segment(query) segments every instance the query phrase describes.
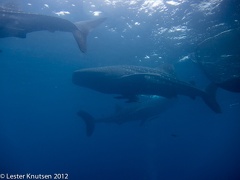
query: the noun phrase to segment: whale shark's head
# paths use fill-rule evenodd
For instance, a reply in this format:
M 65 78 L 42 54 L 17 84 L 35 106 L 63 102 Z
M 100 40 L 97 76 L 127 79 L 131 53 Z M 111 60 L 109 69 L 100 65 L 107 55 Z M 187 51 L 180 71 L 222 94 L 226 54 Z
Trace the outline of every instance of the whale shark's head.
M 118 75 L 111 72 L 104 68 L 91 68 L 87 69 L 83 69 L 75 71 L 72 76 L 72 82 L 76 85 L 96 90 L 101 92 L 105 92 L 108 91 L 109 87 L 113 85 L 116 79 L 117 77 L 118 79 Z
M 80 86 L 86 87 L 91 86 L 95 83 L 96 83 L 96 80 L 102 76 L 102 73 L 100 72 L 87 69 L 82 69 L 84 70 L 78 70 L 73 73 L 72 78 L 73 83 Z

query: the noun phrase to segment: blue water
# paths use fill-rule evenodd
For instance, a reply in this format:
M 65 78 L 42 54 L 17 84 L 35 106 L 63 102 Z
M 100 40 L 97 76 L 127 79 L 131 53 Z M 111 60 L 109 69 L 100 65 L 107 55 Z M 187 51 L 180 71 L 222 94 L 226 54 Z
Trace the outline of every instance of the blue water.
M 195 81 L 198 88 L 205 88 L 210 82 L 192 59 L 196 45 L 205 39 L 228 29 L 239 27 L 240 15 L 240 6 L 238 0 L 233 1 L 223 0 L 206 0 L 197 3 L 193 0 L 157 1 L 143 0 L 116 0 L 90 1 L 70 0 L 66 1 L 54 0 L 33 1 L 29 0 L 11 2 L 3 0 L 2 3 L 29 12 L 38 13 L 55 16 L 61 12 L 59 17 L 68 19 L 72 22 L 104 16 L 108 18 L 104 23 L 89 34 L 88 41 L 88 50 L 86 54 L 80 52 L 74 39 L 70 33 L 54 32 L 35 32 L 27 35 L 27 39 L 9 38 L 0 39 L 0 85 L 0 174 L 42 174 L 67 173 L 70 180 L 121 180 L 125 179 L 150 180 L 240 180 L 240 95 L 221 89 L 217 90 L 217 99 L 222 109 L 223 114 L 216 114 L 209 109 L 200 98 L 193 100 L 187 97 L 179 96 L 176 102 L 158 118 L 141 126 L 139 122 L 130 122 L 122 125 L 98 123 L 92 137 L 87 137 L 84 123 L 76 114 L 79 109 L 85 109 L 95 117 L 102 117 L 107 116 L 114 112 L 114 106 L 119 100 L 115 100 L 113 96 L 100 93 L 74 85 L 71 80 L 73 71 L 87 67 L 126 64 L 158 67 L 163 64 L 174 64 L 177 76 L 184 81 Z

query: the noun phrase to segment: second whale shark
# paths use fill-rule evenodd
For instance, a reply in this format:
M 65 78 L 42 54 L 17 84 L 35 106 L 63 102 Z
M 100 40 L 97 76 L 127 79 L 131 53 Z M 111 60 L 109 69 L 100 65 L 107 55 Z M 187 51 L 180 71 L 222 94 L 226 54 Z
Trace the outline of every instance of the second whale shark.
M 77 43 L 79 48 L 83 53 L 86 52 L 87 48 L 86 44 L 87 40 L 87 36 L 91 30 L 101 24 L 106 18 L 101 18 L 93 20 L 76 22 L 77 23 L 72 23 L 71 21 L 57 17 L 45 15 L 15 11 L 0 7 L 0 38 L 11 37 L 25 38 L 28 33 L 39 31 L 46 31 L 53 32 L 57 31 L 68 32 L 72 33 Z
M 129 104 L 123 107 L 117 106 L 116 107 L 116 112 L 111 115 L 106 117 L 100 118 L 95 118 L 90 114 L 87 112 L 83 110 L 79 110 L 77 114 L 85 122 L 86 126 L 86 132 L 87 136 L 91 136 L 93 133 L 95 128 L 95 124 L 98 123 L 110 123 L 121 124 L 133 121 L 140 121 L 141 124 L 159 117 L 161 113 L 168 109 L 173 103 L 174 102 L 168 99 L 156 96 L 141 96 L 140 102 L 136 103 Z
M 205 103 L 216 113 L 220 113 L 221 109 L 216 100 L 216 87 L 212 84 L 207 87 L 205 91 L 199 89 L 189 83 L 187 83 L 178 79 L 172 74 L 164 71 L 160 69 L 138 66 L 104 66 L 106 67 L 89 68 L 85 69 L 81 69 L 74 72 L 72 78 L 74 84 L 108 94 L 116 94 L 121 95 L 116 98 L 126 98 L 130 102 L 137 101 L 137 95 L 156 95 L 168 98 L 172 98 L 178 95 L 184 95 L 189 97 L 193 99 L 198 96 L 202 98 Z
M 224 31 L 218 34 L 203 41 L 197 46 L 195 54 L 196 61 L 207 76 L 215 85 L 226 90 L 231 92 L 240 93 L 240 28 L 235 28 L 237 29 L 232 29 Z

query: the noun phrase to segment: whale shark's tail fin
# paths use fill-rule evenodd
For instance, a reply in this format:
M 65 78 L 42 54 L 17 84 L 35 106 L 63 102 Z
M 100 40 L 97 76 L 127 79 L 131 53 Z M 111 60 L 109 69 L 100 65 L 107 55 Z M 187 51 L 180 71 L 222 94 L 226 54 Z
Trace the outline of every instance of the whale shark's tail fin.
M 217 86 L 215 84 L 211 83 L 210 86 L 209 84 L 205 90 L 206 94 L 203 97 L 204 102 L 215 112 L 217 113 L 221 113 L 222 112 L 220 107 L 216 100 L 216 94 Z
M 87 41 L 87 37 L 90 31 L 101 24 L 103 22 L 107 19 L 105 18 L 97 18 L 99 19 L 84 21 L 82 21 L 74 23 L 77 28 L 77 30 L 75 30 L 72 32 L 75 39 L 76 40 L 79 47 L 82 52 L 85 53 L 87 51 L 87 47 L 86 45 Z
M 87 136 L 91 136 L 93 133 L 95 127 L 94 118 L 88 113 L 82 110 L 81 110 L 77 113 L 78 115 L 78 116 L 82 118 L 86 125 L 86 132 Z

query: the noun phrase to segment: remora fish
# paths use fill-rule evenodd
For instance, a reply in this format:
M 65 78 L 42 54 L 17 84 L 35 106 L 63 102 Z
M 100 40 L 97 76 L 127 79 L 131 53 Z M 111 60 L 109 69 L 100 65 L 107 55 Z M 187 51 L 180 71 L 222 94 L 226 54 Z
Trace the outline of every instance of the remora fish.
M 93 133 L 95 127 L 95 123 L 112 123 L 121 124 L 132 121 L 140 121 L 142 125 L 144 122 L 149 121 L 158 117 L 165 110 L 172 104 L 171 101 L 165 98 L 159 97 L 153 96 L 155 97 L 144 97 L 142 101 L 138 103 L 132 103 L 130 106 L 129 103 L 126 107 L 122 108 L 117 107 L 116 111 L 113 115 L 103 118 L 96 119 L 90 115 L 90 114 L 85 111 L 81 110 L 78 112 L 78 116 L 82 118 L 86 125 L 86 130 L 87 136 L 91 136 Z
M 159 69 L 137 66 L 105 66 L 107 67 L 90 68 L 86 69 L 82 69 L 74 72 L 72 78 L 74 84 L 108 94 L 117 94 L 122 95 L 117 98 L 125 98 L 129 100 L 129 102 L 137 100 L 136 95 L 155 95 L 162 96 L 168 98 L 176 97 L 178 95 L 183 95 L 188 96 L 194 99 L 196 96 L 200 96 L 204 101 L 214 112 L 219 113 L 221 112 L 220 106 L 218 104 L 215 97 L 216 91 L 216 87 L 212 84 L 207 87 L 205 92 L 199 89 L 188 83 L 179 80 L 173 75 L 165 72 Z
M 90 30 L 91 30 L 103 22 L 107 18 L 100 18 L 95 20 L 83 21 L 73 23 L 65 19 L 60 18 L 52 16 L 20 12 L 16 11 L 11 11 L 8 9 L 0 8 L 0 38 L 11 37 L 26 38 L 26 34 L 37 31 L 48 31 L 53 32 L 57 31 L 70 32 L 72 33 L 77 43 L 79 48 L 82 52 L 86 52 L 86 46 L 87 36 Z

